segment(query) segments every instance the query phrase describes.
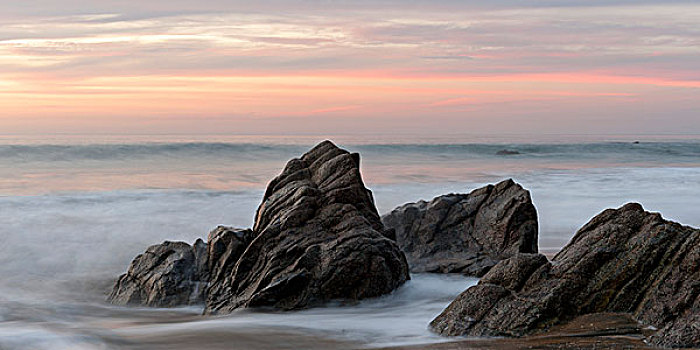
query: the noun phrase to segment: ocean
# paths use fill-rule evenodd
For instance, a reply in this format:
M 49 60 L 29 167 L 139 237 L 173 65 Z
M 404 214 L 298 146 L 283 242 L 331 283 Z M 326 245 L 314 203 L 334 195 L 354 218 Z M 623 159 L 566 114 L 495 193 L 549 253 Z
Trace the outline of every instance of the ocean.
M 372 190 L 381 215 L 404 203 L 453 192 L 466 192 L 510 177 L 530 191 L 540 219 L 539 246 L 544 253 L 560 249 L 586 221 L 604 209 L 635 201 L 673 221 L 700 227 L 700 135 L 445 135 L 441 136 L 399 135 L 187 135 L 0 135 L 0 349 L 132 349 L 187 348 L 187 339 L 224 338 L 246 349 L 373 347 L 445 341 L 427 331 L 427 325 L 454 297 L 477 280 L 459 276 L 414 275 L 412 280 L 392 295 L 351 305 L 336 305 L 298 312 L 242 311 L 226 317 L 206 318 L 199 316 L 202 308 L 154 309 L 112 307 L 103 301 L 113 281 L 145 247 L 168 240 L 195 241 L 218 225 L 250 227 L 267 182 L 280 172 L 287 161 L 327 138 L 342 147 L 361 154 L 361 170 L 367 186 Z

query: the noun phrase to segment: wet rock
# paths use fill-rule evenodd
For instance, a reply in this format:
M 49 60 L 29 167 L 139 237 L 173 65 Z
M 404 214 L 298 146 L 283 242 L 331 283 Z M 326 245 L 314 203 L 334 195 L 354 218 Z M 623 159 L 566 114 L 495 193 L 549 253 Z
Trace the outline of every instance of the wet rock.
M 205 267 L 207 263 L 206 244 L 200 239 L 191 246 L 184 242 L 173 242 L 167 241 L 161 244 L 151 246 L 142 254 L 136 257 L 132 262 L 127 273 L 120 276 L 108 298 L 111 303 L 119 305 L 139 305 L 157 307 L 171 307 L 175 306 L 202 303 L 206 292 L 207 276 Z
M 466 194 L 450 194 L 437 197 L 429 202 L 422 201 L 401 206 L 381 218 L 387 228 L 394 230 L 397 243 L 405 253 L 412 272 L 461 273 L 480 277 L 499 261 L 519 253 L 536 253 L 538 236 L 537 212 L 531 200 L 529 192 L 511 180 L 506 180 L 494 185 L 489 185 Z
M 493 268 L 479 281 L 485 284 L 493 284 L 498 285 L 508 290 L 520 290 L 531 277 L 534 272 L 542 267 L 549 264 L 547 258 L 541 254 L 533 254 L 517 253 L 512 258 L 504 260 L 502 263 L 498 264 Z
M 118 305 L 136 305 L 156 307 L 169 307 L 205 303 L 209 285 L 214 281 L 218 281 L 230 274 L 233 267 L 251 240 L 252 231 L 248 229 L 238 229 L 220 226 L 209 233 L 207 244 L 199 239 L 191 246 L 184 242 L 167 242 L 149 247 L 146 252 L 136 257 L 132 262 L 126 274 L 120 276 L 107 300 Z
M 517 256 L 501 262 L 486 275 L 479 284 L 466 290 L 440 315 L 430 324 L 432 329 L 444 335 L 489 336 L 520 336 L 547 331 L 551 327 L 581 315 L 605 312 L 625 313 L 642 323 L 659 329 L 650 339 L 651 344 L 668 347 L 700 347 L 700 244 L 700 230 L 665 220 L 657 213 L 645 212 L 639 204 L 632 203 L 615 210 L 609 209 L 598 215 L 578 231 L 569 244 L 549 262 L 542 258 Z
M 325 140 L 300 158 L 289 161 L 282 173 L 270 182 L 257 213 L 251 241 L 229 273 L 220 275 L 210 286 L 205 313 L 229 312 L 240 307 L 269 306 L 285 309 L 303 308 L 332 299 L 347 299 L 354 300 L 382 295 L 392 291 L 408 279 L 408 269 L 404 255 L 382 225 L 370 191 L 363 184 L 359 170 L 359 155 L 350 153 L 337 147 Z
M 206 268 L 207 274 L 207 280 L 212 284 L 217 283 L 232 273 L 232 269 L 252 239 L 252 230 L 248 229 L 239 229 L 223 226 L 219 226 L 208 234 Z

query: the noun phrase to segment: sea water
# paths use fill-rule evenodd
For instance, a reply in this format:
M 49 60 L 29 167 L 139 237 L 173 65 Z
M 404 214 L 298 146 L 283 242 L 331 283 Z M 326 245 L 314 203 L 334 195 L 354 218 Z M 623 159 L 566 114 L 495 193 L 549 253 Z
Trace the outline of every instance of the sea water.
M 584 223 L 601 210 L 635 201 L 667 218 L 696 227 L 700 224 L 700 136 L 612 136 L 476 136 L 348 135 L 320 136 L 135 135 L 4 135 L 0 140 L 0 349 L 136 349 L 156 337 L 162 346 L 176 334 L 214 332 L 219 335 L 234 331 L 268 335 L 260 349 L 307 344 L 307 338 L 276 338 L 268 334 L 295 334 L 370 347 L 443 341 L 428 331 L 427 325 L 453 298 L 477 280 L 456 276 L 414 275 L 411 281 L 389 296 L 350 305 L 335 305 L 297 312 L 243 311 L 225 317 L 203 318 L 199 307 L 169 310 L 112 307 L 103 301 L 116 276 L 124 272 L 132 259 L 149 245 L 168 240 L 195 241 L 219 224 L 249 228 L 267 182 L 279 173 L 288 159 L 298 156 L 323 138 L 331 138 L 341 146 L 362 155 L 361 169 L 366 184 L 373 192 L 380 214 L 402 204 L 451 192 L 464 192 L 511 177 L 530 191 L 539 215 L 541 251 L 554 252 L 563 246 Z M 505 149 L 519 154 L 498 155 Z

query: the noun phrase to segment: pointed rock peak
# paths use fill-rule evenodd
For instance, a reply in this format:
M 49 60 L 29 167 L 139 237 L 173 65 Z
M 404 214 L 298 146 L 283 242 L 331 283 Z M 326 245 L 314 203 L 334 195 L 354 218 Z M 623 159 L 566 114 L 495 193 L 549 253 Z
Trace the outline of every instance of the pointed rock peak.
M 321 157 L 325 155 L 330 153 L 334 154 L 345 153 L 350 153 L 340 148 L 331 141 L 330 140 L 326 140 L 321 142 L 315 146 L 301 157 L 301 159 L 312 162 Z
M 639 203 L 634 202 L 630 202 L 622 206 L 619 210 L 626 211 L 631 211 L 644 212 L 644 210 L 643 206 Z
M 392 291 L 409 279 L 408 268 L 404 255 L 394 241 L 386 238 L 388 234 L 381 222 L 370 191 L 364 186 L 358 166 L 358 157 L 325 140 L 299 158 L 290 161 L 284 171 L 270 182 L 264 198 L 257 211 L 252 240 L 230 275 L 220 275 L 218 279 L 212 280 L 206 313 L 226 313 L 238 308 L 264 305 L 285 309 L 304 308 L 333 299 L 350 299 L 354 300 L 383 295 Z
M 505 188 L 513 186 L 515 186 L 522 187 L 511 178 L 504 180 L 496 184 L 495 187 L 500 188 Z
M 330 140 L 324 140 L 315 146 L 308 152 L 306 153 L 311 153 L 316 151 L 318 150 L 339 149 L 341 149 Z

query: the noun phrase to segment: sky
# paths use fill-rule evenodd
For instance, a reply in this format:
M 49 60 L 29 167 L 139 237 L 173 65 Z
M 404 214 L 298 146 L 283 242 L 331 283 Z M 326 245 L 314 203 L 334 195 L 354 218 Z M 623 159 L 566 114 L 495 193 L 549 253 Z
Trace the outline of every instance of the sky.
M 73 0 L 1 1 L 0 6 L 0 133 L 409 133 L 700 133 L 700 3 L 696 1 L 514 1 L 408 1 L 307 1 L 127 0 L 79 1 Z

